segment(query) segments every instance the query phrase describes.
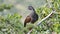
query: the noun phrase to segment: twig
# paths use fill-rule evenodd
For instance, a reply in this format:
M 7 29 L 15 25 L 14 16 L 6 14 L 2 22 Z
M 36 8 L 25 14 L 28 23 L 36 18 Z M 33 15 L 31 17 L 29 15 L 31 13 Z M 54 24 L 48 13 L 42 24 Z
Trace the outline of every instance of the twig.
M 52 14 L 56 11 L 52 11 L 49 15 L 44 18 L 38 23 L 37 22 L 37 26 L 38 26 L 45 20 L 51 16 L 51 14 Z M 26 34 L 30 34 L 33 29 L 32 27 L 32 29 Z
M 26 34 L 30 34 L 32 32 L 32 28 L 31 30 Z
M 44 18 L 38 23 L 37 22 L 37 26 L 41 24 L 41 22 L 42 22 L 48 18 L 50 17 L 50 15 L 54 12 L 52 11 L 49 15 Z

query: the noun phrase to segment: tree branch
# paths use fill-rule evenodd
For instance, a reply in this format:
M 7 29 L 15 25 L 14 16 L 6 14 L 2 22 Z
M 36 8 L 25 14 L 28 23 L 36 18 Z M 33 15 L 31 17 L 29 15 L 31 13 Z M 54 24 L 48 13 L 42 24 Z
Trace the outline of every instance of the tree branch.
M 41 24 L 41 22 L 42 22 L 48 18 L 50 17 L 50 15 L 54 12 L 52 11 L 49 15 L 44 18 L 38 23 L 37 22 L 37 26 Z

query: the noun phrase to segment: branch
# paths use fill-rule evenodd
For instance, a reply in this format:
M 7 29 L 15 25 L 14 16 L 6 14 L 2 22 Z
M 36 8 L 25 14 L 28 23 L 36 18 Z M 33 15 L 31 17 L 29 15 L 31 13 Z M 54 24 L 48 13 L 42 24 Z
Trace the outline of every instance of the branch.
M 41 22 L 42 22 L 48 18 L 50 17 L 50 15 L 55 11 L 52 11 L 49 15 L 44 18 L 38 23 L 37 22 L 37 26 L 41 24 Z
M 52 14 L 56 11 L 52 11 L 49 15 L 44 18 L 38 23 L 37 22 L 37 26 L 38 26 L 45 20 L 51 16 L 51 14 Z M 33 28 L 32 29 L 26 34 L 30 34 L 32 32 Z

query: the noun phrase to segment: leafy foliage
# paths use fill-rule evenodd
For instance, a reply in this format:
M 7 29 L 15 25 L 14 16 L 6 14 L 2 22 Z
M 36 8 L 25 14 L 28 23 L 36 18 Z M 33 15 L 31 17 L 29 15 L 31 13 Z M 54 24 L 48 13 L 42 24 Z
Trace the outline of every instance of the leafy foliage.
M 1 4 L 0 7 L 0 11 L 3 11 L 5 9 L 10 9 L 14 6 L 11 4 L 7 4 L 9 5 L 5 4 Z
M 49 14 L 50 14 L 52 10 L 55 10 L 55 12 L 47 19 L 41 23 L 42 24 L 38 26 L 36 30 L 41 33 L 42 32 L 46 31 L 45 32 L 48 30 L 50 31 L 50 34 L 53 32 L 55 32 L 60 33 L 60 16 L 59 18 L 60 14 L 60 0 L 47 0 L 47 2 L 50 2 L 51 8 L 48 3 L 45 5 L 37 9 L 36 12 L 40 17 L 39 20 L 43 19 L 45 17 Z M 48 5 L 48 6 L 47 7 L 47 5 Z
M 21 31 L 23 26 L 20 20 L 22 16 L 19 15 L 15 13 L 16 14 L 10 15 L 12 14 L 8 14 L 7 17 L 1 16 L 0 17 L 0 32 L 4 34 L 4 33 L 11 34 L 15 34 L 13 33 L 19 34 Z
M 46 0 L 46 4 L 44 6 L 40 6 L 42 7 L 36 9 L 36 12 L 39 16 L 39 20 L 37 21 L 40 21 L 45 17 L 53 11 L 51 10 L 55 10 L 55 11 L 49 18 L 44 21 L 38 26 L 32 24 L 28 24 L 27 27 L 24 27 L 20 19 L 22 18 L 22 16 L 16 13 L 14 14 L 9 14 L 5 17 L 6 16 L 0 16 L 0 34 L 24 34 L 24 32 L 28 32 L 30 27 L 33 27 L 34 28 L 31 33 L 32 34 L 52 34 L 52 32 L 56 32 L 58 34 L 60 33 L 60 0 Z M 5 9 L 10 9 L 14 6 L 12 4 L 6 5 L 7 4 L 4 4 L 0 5 L 0 11 L 3 11 Z

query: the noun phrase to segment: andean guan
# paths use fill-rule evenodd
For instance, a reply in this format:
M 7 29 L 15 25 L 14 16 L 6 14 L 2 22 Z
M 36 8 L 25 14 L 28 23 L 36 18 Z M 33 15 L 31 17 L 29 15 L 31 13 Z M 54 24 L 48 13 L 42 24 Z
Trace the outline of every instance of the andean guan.
M 38 19 L 38 17 L 37 13 L 36 13 L 34 8 L 32 6 L 28 6 L 28 9 L 32 11 L 33 12 L 29 14 L 26 18 L 24 22 L 24 27 L 26 27 L 26 24 L 30 22 L 34 24 Z

